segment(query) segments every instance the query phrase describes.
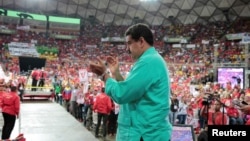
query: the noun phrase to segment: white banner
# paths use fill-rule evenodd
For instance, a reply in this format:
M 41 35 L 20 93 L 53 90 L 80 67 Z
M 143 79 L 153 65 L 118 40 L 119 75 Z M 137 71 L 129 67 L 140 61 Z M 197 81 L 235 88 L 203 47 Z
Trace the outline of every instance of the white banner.
M 80 69 L 79 72 L 79 78 L 80 82 L 88 82 L 88 71 L 85 69 Z
M 249 43 L 250 41 L 250 36 L 243 36 L 241 43 Z
M 209 40 L 202 40 L 202 44 L 209 44 Z
M 86 45 L 86 48 L 96 48 L 98 46 L 96 45 Z
M 181 48 L 181 44 L 173 44 L 172 47 L 175 48 Z
M 31 43 L 36 44 L 37 44 L 37 40 L 33 40 L 32 38 Z
M 109 37 L 105 37 L 107 38 L 101 38 L 101 42 L 109 42 L 110 38 L 109 40 Z
M 0 78 L 4 79 L 6 83 L 7 82 L 10 80 L 10 76 L 6 75 L 3 69 L 2 68 L 1 63 L 0 66 Z
M 3 70 L 1 64 L 0 66 L 0 78 L 5 78 L 6 76 Z
M 108 37 L 104 38 L 101 38 L 101 42 L 125 42 L 125 38 L 121 37 Z
M 30 30 L 30 26 L 28 25 L 24 26 L 17 26 L 16 29 L 21 30 Z
M 127 47 L 124 45 L 117 45 L 117 48 L 120 49 L 125 49 Z
M 28 43 L 12 42 L 8 44 L 8 47 L 10 55 L 15 56 L 26 56 L 39 57 L 39 53 L 37 51 L 34 45 L 35 44 Z
M 82 83 L 84 87 L 83 90 L 83 92 L 84 94 L 88 92 L 89 86 L 89 82 L 84 82 Z
M 124 38 L 120 37 L 111 37 L 111 41 L 116 42 L 124 42 L 126 40 Z
M 186 48 L 195 48 L 197 46 L 194 44 L 188 44 L 187 43 Z

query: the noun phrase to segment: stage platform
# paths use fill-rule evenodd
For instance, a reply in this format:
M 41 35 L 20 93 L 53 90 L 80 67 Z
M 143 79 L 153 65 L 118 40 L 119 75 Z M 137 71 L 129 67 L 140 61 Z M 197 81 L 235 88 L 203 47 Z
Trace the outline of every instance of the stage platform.
M 52 98 L 52 95 L 50 91 L 46 90 L 36 90 L 38 91 L 25 90 L 23 97 L 24 101 L 26 99 L 47 99 Z
M 26 141 L 99 141 L 93 135 L 90 131 L 88 131 L 85 127 L 66 111 L 63 107 L 56 103 L 46 100 L 48 101 L 29 101 L 21 103 L 21 118 L 16 121 L 15 127 L 10 138 L 13 139 L 19 134 L 19 121 L 21 122 L 20 127 L 20 132 L 24 134 Z M 3 124 L 2 114 L 0 116 L 0 130 Z

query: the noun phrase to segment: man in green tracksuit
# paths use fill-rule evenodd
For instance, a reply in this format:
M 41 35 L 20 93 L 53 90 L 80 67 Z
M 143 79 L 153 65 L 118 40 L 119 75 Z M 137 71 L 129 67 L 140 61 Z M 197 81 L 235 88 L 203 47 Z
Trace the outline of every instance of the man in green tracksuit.
M 119 65 L 118 58 L 108 56 L 106 62 L 111 73 L 111 74 L 106 71 L 106 66 L 99 58 L 99 61 L 91 63 L 90 66 L 91 71 L 102 77 L 103 81 L 105 81 L 105 91 L 116 103 L 120 104 L 120 108 L 118 120 L 118 126 L 116 140 L 117 141 L 169 141 L 172 133 L 172 127 L 167 117 L 169 113 L 170 105 L 170 86 L 168 70 L 165 61 L 153 46 L 153 34 L 146 24 L 137 24 L 130 27 L 125 33 L 127 49 L 135 61 L 131 70 L 126 79 L 123 78 L 119 70 Z

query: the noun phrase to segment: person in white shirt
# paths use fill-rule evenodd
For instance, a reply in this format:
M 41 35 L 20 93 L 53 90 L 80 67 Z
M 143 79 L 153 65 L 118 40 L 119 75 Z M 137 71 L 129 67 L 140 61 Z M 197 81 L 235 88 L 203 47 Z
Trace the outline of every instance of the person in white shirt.
M 185 124 L 186 123 L 187 113 L 187 108 L 188 106 L 187 105 L 184 97 L 181 97 L 180 101 L 179 102 L 179 107 L 177 115 L 178 123 L 179 124 Z
M 71 97 L 70 100 L 70 105 L 69 110 L 70 108 L 70 112 L 76 119 L 77 117 L 76 118 L 77 111 L 77 103 L 76 102 L 77 98 L 77 94 L 79 91 L 79 87 L 78 89 L 79 85 L 80 84 L 76 83 L 72 91 Z

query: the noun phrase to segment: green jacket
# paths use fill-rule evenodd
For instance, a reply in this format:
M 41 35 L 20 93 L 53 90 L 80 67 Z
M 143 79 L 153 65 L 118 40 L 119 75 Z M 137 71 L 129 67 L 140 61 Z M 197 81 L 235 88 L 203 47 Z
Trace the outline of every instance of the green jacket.
M 55 87 L 55 93 L 57 94 L 61 93 L 61 86 L 57 85 Z
M 172 131 L 172 127 L 168 120 L 168 116 L 170 108 L 170 102 L 169 104 L 170 94 L 170 86 L 168 70 L 165 61 L 155 49 L 153 46 L 143 53 L 143 55 L 136 61 L 127 78 L 123 81 L 118 82 L 114 79 L 110 78 L 106 81 L 105 87 L 105 91 L 116 103 L 120 104 L 120 108 L 118 120 L 118 128 L 117 132 L 116 141 L 139 141 L 141 136 L 146 141 L 169 141 Z

